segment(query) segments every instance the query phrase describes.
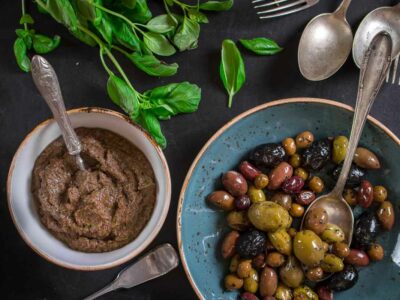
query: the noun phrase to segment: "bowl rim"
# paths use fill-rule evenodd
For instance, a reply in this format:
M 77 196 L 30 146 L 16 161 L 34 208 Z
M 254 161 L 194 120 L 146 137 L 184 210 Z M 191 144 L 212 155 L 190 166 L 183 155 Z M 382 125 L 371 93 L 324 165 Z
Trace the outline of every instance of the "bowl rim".
M 48 119 L 40 123 L 30 131 L 20 144 L 17 149 L 11 162 L 7 177 L 7 185 L 6 189 L 8 209 L 12 220 L 19 234 L 27 245 L 36 253 L 46 260 L 54 264 L 68 269 L 80 271 L 95 271 L 109 269 L 120 265 L 138 256 L 157 236 L 165 222 L 169 210 L 171 199 L 171 179 L 169 167 L 167 161 L 161 148 L 148 132 L 146 131 L 140 126 L 132 121 L 126 116 L 116 111 L 104 108 L 96 107 L 82 107 L 73 109 L 67 111 L 67 115 L 82 113 L 97 113 L 104 114 L 119 118 L 123 121 L 127 122 L 132 126 L 139 130 L 152 145 L 154 147 L 162 165 L 163 171 L 166 177 L 166 192 L 164 198 L 163 196 L 164 205 L 161 212 L 161 216 L 158 220 L 155 227 L 150 233 L 144 242 L 136 249 L 131 252 L 127 255 L 110 263 L 107 263 L 95 266 L 81 266 L 74 264 L 67 263 L 49 256 L 39 248 L 35 247 L 30 241 L 29 237 L 24 232 L 16 220 L 11 202 L 12 195 L 11 190 L 12 179 L 17 160 L 21 152 L 24 148 L 26 144 L 36 132 L 55 120 L 52 118 Z
M 241 113 L 229 121 L 211 136 L 196 156 L 189 169 L 183 183 L 179 198 L 176 221 L 177 239 L 179 252 L 183 268 L 191 286 L 199 299 L 205 299 L 201 293 L 193 278 L 186 260 L 181 236 L 182 228 L 181 223 L 183 203 L 188 184 L 197 165 L 200 159 L 211 144 L 224 132 L 230 127 L 242 119 L 259 111 L 273 107 L 287 104 L 300 103 L 318 103 L 336 107 L 350 111 L 354 111 L 354 108 L 349 105 L 337 101 L 319 98 L 303 97 L 295 97 L 293 98 L 286 98 L 265 103 L 257 106 Z M 379 121 L 370 115 L 368 115 L 368 120 L 376 126 L 381 129 L 400 146 L 400 139 L 387 127 Z

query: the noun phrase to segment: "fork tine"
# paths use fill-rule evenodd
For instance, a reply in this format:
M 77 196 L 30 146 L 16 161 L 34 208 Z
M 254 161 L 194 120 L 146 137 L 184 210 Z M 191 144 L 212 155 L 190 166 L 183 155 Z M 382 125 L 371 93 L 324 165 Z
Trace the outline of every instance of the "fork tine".
M 300 7 L 292 9 L 283 12 L 272 14 L 262 15 L 258 18 L 263 19 L 268 19 L 283 16 L 288 15 L 292 13 L 295 13 L 308 8 L 308 6 L 306 5 Z
M 397 69 L 398 67 L 399 60 L 399 56 L 398 56 L 395 58 L 394 65 L 392 73 L 392 84 L 394 84 L 396 80 Z
M 258 8 L 271 6 L 280 4 L 281 3 L 289 1 L 290 0 L 276 0 L 274 1 L 268 2 L 264 4 L 259 4 L 261 5 L 254 6 L 254 8 Z
M 276 12 L 287 9 L 288 8 L 296 6 L 301 4 L 305 4 L 307 3 L 303 0 L 298 0 L 298 1 L 280 6 L 270 9 L 263 11 L 256 12 L 259 14 L 264 14 Z

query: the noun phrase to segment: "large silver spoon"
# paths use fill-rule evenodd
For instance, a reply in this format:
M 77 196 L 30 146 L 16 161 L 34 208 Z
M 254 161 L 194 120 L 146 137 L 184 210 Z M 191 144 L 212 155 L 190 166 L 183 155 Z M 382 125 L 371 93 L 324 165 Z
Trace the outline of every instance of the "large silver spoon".
M 342 195 L 352 162 L 354 154 L 369 112 L 382 84 L 391 63 L 392 41 L 390 37 L 387 33 L 383 32 L 374 37 L 366 53 L 361 67 L 358 93 L 347 153 L 342 168 L 341 172 L 335 187 L 331 192 L 316 199 L 308 208 L 302 221 L 301 228 L 303 228 L 304 221 L 311 210 L 317 207 L 322 207 L 327 211 L 329 223 L 337 224 L 345 233 L 345 242 L 350 245 L 352 237 L 354 218 L 351 208 L 344 199 Z
M 81 143 L 72 126 L 69 118 L 66 112 L 65 106 L 57 76 L 53 68 L 47 60 L 41 56 L 36 55 L 32 58 L 31 65 L 33 80 L 40 93 L 45 100 L 52 112 L 54 118 L 59 126 L 69 154 L 75 157 L 77 165 L 81 170 L 85 170 L 85 163 L 80 155 L 81 149 Z
M 378 8 L 370 12 L 361 22 L 356 32 L 353 43 L 353 59 L 358 67 L 362 64 L 363 57 L 366 50 L 372 39 L 378 32 L 385 31 L 391 36 L 393 42 L 392 53 L 392 59 L 398 55 L 400 51 L 400 3 L 393 7 L 384 7 Z
M 304 30 L 300 40 L 298 52 L 298 62 L 300 71 L 305 78 L 312 81 L 317 81 L 325 79 L 336 73 L 345 62 L 351 50 L 353 37 L 351 28 L 346 19 L 346 13 L 351 1 L 352 0 L 344 0 L 335 12 L 318 15 L 309 22 Z
M 148 281 L 159 277 L 167 273 L 177 267 L 179 263 L 179 258 L 174 248 L 169 244 L 165 244 L 160 246 L 148 253 L 136 262 L 123 270 L 118 274 L 115 280 L 105 287 L 97 292 L 83 299 L 86 300 L 93 300 L 109 292 L 122 288 L 131 288 Z

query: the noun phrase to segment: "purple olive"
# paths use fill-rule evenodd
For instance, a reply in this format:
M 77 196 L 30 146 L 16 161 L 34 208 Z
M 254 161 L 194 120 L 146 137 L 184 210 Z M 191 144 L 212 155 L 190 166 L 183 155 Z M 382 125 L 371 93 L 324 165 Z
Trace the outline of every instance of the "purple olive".
M 245 210 L 249 208 L 251 204 L 251 200 L 250 200 L 249 196 L 245 195 L 244 195 L 237 197 L 235 200 L 235 205 L 236 209 L 241 210 Z
M 286 193 L 291 194 L 295 194 L 300 193 L 304 185 L 304 183 L 303 179 L 298 176 L 293 176 L 285 180 L 282 186 L 282 190 Z

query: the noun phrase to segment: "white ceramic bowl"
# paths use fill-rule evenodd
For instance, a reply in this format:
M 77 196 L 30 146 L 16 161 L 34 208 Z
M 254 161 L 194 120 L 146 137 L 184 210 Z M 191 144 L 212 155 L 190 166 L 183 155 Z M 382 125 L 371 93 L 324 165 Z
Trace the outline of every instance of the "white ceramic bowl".
M 169 209 L 171 194 L 171 186 L 169 169 L 162 151 L 150 136 L 137 125 L 132 123 L 122 114 L 108 110 L 96 108 L 82 108 L 68 111 L 73 127 L 80 127 L 103 128 L 114 132 L 124 137 L 138 147 L 146 156 L 153 168 L 157 183 L 157 194 L 156 203 L 151 218 L 143 230 L 135 240 L 120 249 L 103 253 L 86 253 L 73 250 L 69 248 L 62 242 L 55 238 L 41 223 L 31 193 L 31 174 L 36 159 L 46 146 L 62 134 L 54 120 L 45 121 L 36 127 L 25 139 L 19 147 L 14 157 L 9 171 L 7 185 L 8 204 L 11 215 L 17 229 L 24 241 L 36 252 L 49 261 L 64 267 L 79 270 L 99 270 L 113 267 L 123 263 L 135 257 L 149 245 L 156 236 L 163 225 Z

